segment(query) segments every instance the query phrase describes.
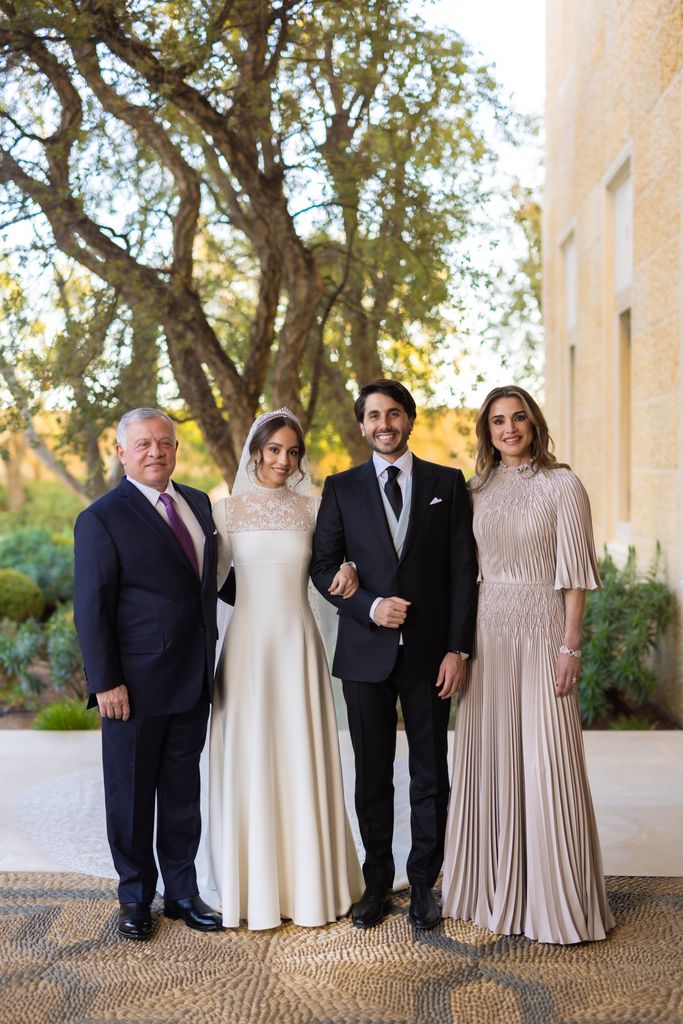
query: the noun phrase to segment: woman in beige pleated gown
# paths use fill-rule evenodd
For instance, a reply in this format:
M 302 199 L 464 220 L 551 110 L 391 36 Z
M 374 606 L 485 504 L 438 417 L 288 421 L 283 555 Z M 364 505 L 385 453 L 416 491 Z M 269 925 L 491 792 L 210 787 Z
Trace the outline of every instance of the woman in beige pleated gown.
M 601 855 L 585 764 L 577 690 L 580 673 L 580 633 L 586 591 L 600 587 L 587 494 L 576 476 L 552 456 L 547 426 L 538 405 L 522 388 L 496 388 L 487 396 L 477 419 L 477 475 L 470 484 L 474 507 L 474 529 L 480 561 L 479 607 L 475 654 L 457 709 L 452 787 L 448 818 L 443 884 L 443 916 L 469 920 L 500 934 L 523 934 L 537 941 L 566 944 L 603 938 L 614 923 L 606 897 Z

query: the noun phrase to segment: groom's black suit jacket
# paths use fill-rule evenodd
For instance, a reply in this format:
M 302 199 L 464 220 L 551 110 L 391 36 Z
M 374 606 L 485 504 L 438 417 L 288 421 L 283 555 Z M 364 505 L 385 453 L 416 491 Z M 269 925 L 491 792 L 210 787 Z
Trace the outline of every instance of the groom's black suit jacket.
M 477 601 L 477 565 L 470 503 L 462 471 L 422 461 L 413 455 L 411 507 L 408 529 L 400 560 L 397 556 L 386 517 L 373 460 L 326 479 L 314 537 L 311 577 L 319 592 L 337 606 L 340 618 L 333 673 L 344 680 L 378 682 L 388 678 L 396 661 L 400 634 L 403 638 L 405 660 L 415 675 L 435 682 L 441 661 L 448 650 L 472 653 Z M 402 630 L 379 627 L 368 616 L 375 597 L 403 597 L 411 602 Z M 361 588 L 350 599 L 330 598 L 327 589 L 344 558 L 356 562 Z

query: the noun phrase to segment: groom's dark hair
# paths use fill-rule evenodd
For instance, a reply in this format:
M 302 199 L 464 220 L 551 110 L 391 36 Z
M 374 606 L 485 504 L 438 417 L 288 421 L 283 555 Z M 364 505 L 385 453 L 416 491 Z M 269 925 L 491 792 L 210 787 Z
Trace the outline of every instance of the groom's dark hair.
M 362 387 L 354 404 L 354 411 L 358 422 L 363 423 L 366 400 L 369 395 L 379 392 L 386 395 L 403 408 L 410 419 L 415 419 L 417 411 L 416 404 L 412 396 L 405 386 L 397 381 L 389 379 L 380 379 L 367 384 Z

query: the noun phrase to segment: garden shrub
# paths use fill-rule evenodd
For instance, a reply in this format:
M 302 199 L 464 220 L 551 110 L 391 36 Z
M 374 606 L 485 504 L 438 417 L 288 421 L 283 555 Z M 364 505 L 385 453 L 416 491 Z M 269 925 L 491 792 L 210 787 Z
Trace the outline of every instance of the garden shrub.
M 33 723 L 33 728 L 40 730 L 85 730 L 98 729 L 100 722 L 99 715 L 93 710 L 88 710 L 84 703 L 75 700 L 67 699 L 50 704 L 43 708 L 36 716 Z
M 672 620 L 675 599 L 666 584 L 659 579 L 660 553 L 659 547 L 654 562 L 646 573 L 640 574 L 637 569 L 635 548 L 630 547 L 626 564 L 619 569 L 607 551 L 599 564 L 604 589 L 588 593 L 581 641 L 582 665 L 579 695 L 582 716 L 587 723 L 610 716 L 613 712 L 642 705 L 656 688 L 657 677 L 647 663 L 647 658 Z
M 31 619 L 19 625 L 4 618 L 0 623 L 0 678 L 3 684 L 3 689 L 8 688 L 11 696 L 17 696 L 22 703 L 25 696 L 39 693 L 43 687 L 43 681 L 38 675 L 31 671 L 30 667 L 43 651 L 44 639 L 40 625 Z
M 73 588 L 73 542 L 70 538 L 54 534 L 45 529 L 37 527 L 26 527 L 0 539 L 0 568 L 11 568 L 19 570 L 32 578 L 41 588 L 48 606 L 53 607 L 60 601 L 67 601 L 72 598 Z
M 8 619 L 16 623 L 21 623 L 28 619 L 38 619 L 42 616 L 45 606 L 45 599 L 40 586 L 27 574 L 14 568 L 0 568 L 0 619 Z
M 82 667 L 82 658 L 73 621 L 73 608 L 71 604 L 60 607 L 51 617 L 46 627 L 47 643 L 47 653 L 53 685 L 59 689 L 70 689 L 76 696 L 84 699 L 87 693 L 87 687 Z
M 76 517 L 83 508 L 83 503 L 76 497 L 59 481 L 46 479 L 26 482 L 25 487 L 27 500 L 18 511 L 10 512 L 7 508 L 6 488 L 0 488 L 0 534 L 12 532 L 25 527 L 38 526 L 55 533 L 71 534 Z

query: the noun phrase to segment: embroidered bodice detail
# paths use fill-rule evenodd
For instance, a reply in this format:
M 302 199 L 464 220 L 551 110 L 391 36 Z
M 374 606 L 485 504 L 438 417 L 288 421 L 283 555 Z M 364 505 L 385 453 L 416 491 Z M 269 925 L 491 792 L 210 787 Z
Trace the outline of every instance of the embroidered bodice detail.
M 536 630 L 546 634 L 552 623 L 563 624 L 564 612 L 561 590 L 572 589 L 590 590 L 600 586 L 594 546 L 588 497 L 581 483 L 571 471 L 561 468 L 543 472 L 519 472 L 524 466 L 495 470 L 482 487 L 473 489 L 473 529 L 479 552 L 479 622 L 494 630 L 504 628 L 512 632 L 529 635 Z
M 289 530 L 300 531 L 314 531 L 317 506 L 317 499 L 309 495 L 300 495 L 287 487 L 269 488 L 255 485 L 235 496 L 225 500 L 225 512 L 226 528 L 228 533 Z

